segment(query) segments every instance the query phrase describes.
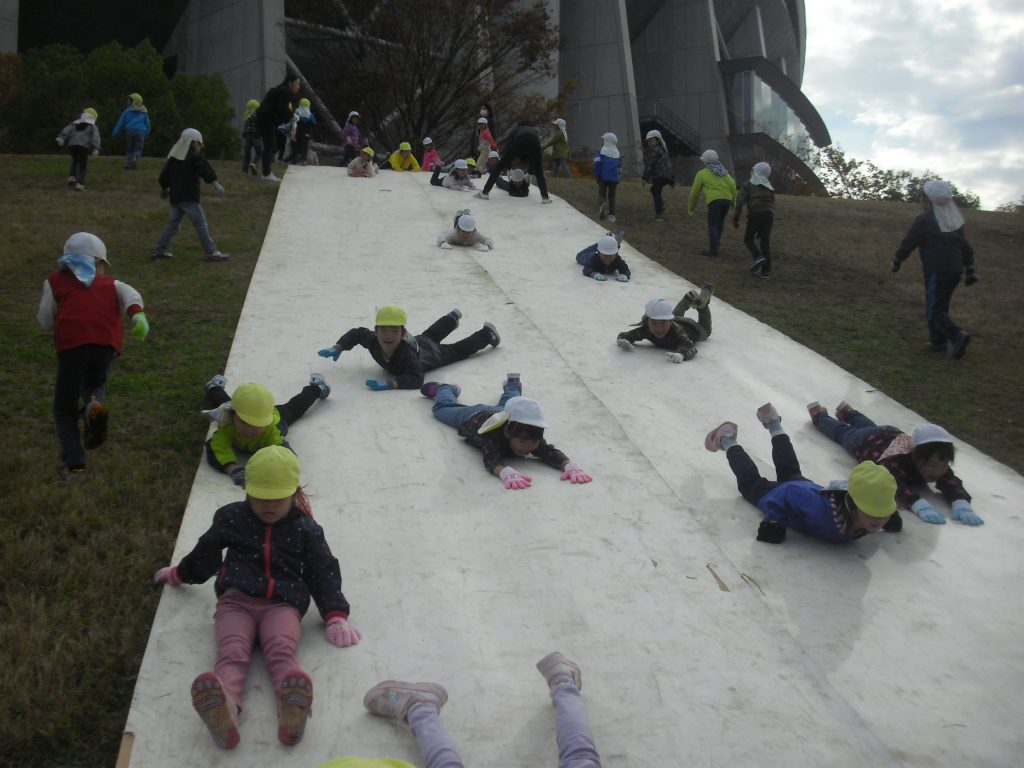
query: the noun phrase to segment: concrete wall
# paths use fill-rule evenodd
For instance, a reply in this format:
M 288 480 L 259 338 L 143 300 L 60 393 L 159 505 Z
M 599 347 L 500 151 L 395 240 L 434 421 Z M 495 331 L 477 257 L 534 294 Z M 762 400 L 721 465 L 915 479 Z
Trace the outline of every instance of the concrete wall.
M 283 80 L 286 70 L 284 15 L 284 0 L 192 0 L 183 15 L 163 52 L 164 57 L 177 56 L 178 71 L 190 74 L 220 74 L 228 87 L 231 105 L 235 111 L 235 126 L 241 130 L 246 101 L 251 98 L 262 99 L 268 89 Z
M 601 134 L 610 131 L 618 136 L 624 171 L 630 174 L 637 174 L 641 168 L 639 127 L 635 82 L 626 15 L 625 0 L 563 0 L 560 4 L 559 25 L 563 38 L 559 59 L 561 82 L 576 76 L 580 81 L 579 87 L 570 97 L 566 116 L 571 151 L 580 151 L 585 147 L 593 152 L 601 147 Z
M 17 52 L 18 43 L 19 0 L 0 0 L 0 53 Z

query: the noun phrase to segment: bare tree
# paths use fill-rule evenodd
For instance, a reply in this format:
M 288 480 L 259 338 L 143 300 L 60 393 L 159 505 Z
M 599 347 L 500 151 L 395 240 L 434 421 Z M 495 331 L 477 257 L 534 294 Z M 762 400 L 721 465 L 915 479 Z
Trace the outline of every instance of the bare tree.
M 429 133 L 438 145 L 453 147 L 452 140 L 464 141 L 473 130 L 481 103 L 492 103 L 501 121 L 503 108 L 521 102 L 529 86 L 557 76 L 558 33 L 546 4 L 540 0 L 525 3 L 520 0 L 385 0 L 375 3 L 337 1 L 329 4 L 314 4 L 319 31 L 304 30 L 303 47 L 307 49 L 306 58 L 316 55 L 318 76 L 308 75 L 339 115 L 351 108 L 361 112 L 363 130 L 372 134 L 379 148 L 393 149 L 402 141 L 416 141 Z M 289 4 L 290 15 L 309 13 L 299 1 Z M 512 128 L 511 123 L 502 123 L 500 129 Z M 310 64 L 302 64 L 308 74 Z

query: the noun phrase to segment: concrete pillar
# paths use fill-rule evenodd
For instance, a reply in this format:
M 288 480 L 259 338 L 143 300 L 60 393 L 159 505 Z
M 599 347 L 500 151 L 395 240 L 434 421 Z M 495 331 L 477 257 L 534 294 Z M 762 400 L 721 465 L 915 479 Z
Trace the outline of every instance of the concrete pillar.
M 235 112 L 235 125 L 241 131 L 246 102 L 251 98 L 262 99 L 267 90 L 283 80 L 286 70 L 285 25 L 284 0 L 191 0 L 163 52 L 164 57 L 177 56 L 177 70 L 189 74 L 220 74 L 228 88 L 231 105 Z
M 0 0 L 0 53 L 12 53 L 17 52 L 18 44 L 19 0 Z

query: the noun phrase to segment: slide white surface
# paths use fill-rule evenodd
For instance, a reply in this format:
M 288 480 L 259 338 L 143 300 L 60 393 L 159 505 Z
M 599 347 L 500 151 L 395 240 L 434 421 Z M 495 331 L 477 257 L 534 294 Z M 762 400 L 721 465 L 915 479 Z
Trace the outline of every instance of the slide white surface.
M 781 547 L 754 541 L 760 512 L 740 498 L 724 455 L 703 450 L 703 435 L 726 418 L 738 422 L 740 442 L 771 478 L 770 440 L 753 413 L 769 399 L 779 409 L 807 476 L 821 483 L 846 476 L 854 461 L 810 425 L 804 405 L 815 398 L 830 408 L 845 398 L 877 421 L 911 429 L 921 418 L 850 374 L 717 298 L 712 299 L 713 332 L 693 361 L 675 365 L 644 344 L 631 355 L 614 345 L 616 334 L 638 320 L 648 298 L 678 299 L 704 275 L 675 276 L 624 244 L 633 281 L 600 283 L 581 277 L 573 256 L 603 232 L 561 200 L 513 199 L 496 189 L 488 201 L 428 185 L 427 173 L 349 179 L 342 168 L 290 168 L 284 180 L 234 340 L 227 368 L 228 387 L 259 380 L 283 402 L 321 370 L 334 391 L 289 431 L 314 510 L 340 563 L 361 645 L 343 650 L 327 644 L 315 605 L 304 619 L 300 661 L 315 683 L 314 713 L 302 743 L 290 749 L 277 743 L 275 699 L 258 652 L 253 657 L 236 751 L 218 751 L 190 704 L 189 683 L 214 665 L 213 584 L 164 589 L 126 723 L 132 766 L 316 766 L 343 755 L 392 756 L 422 765 L 409 732 L 362 709 L 364 691 L 383 678 L 437 681 L 451 693 L 442 715 L 468 767 L 557 766 L 553 710 L 535 661 L 559 649 L 583 668 L 583 698 L 605 766 L 1018 766 L 1024 754 L 1024 586 L 1021 476 L 959 441 L 955 466 L 986 525 L 928 525 L 906 512 L 904 530 L 837 547 L 792 533 Z M 372 392 L 362 382 L 384 373 L 360 347 L 334 362 L 315 356 L 351 326 L 372 327 L 377 306 L 401 304 L 414 334 L 456 306 L 465 314 L 453 341 L 492 321 L 503 336 L 501 345 L 427 377 L 460 384 L 463 403 L 496 402 L 507 370 L 521 372 L 525 394 L 540 400 L 550 424 L 545 436 L 595 477 L 591 485 L 573 486 L 534 460 L 509 462 L 535 479 L 531 489 L 507 492 L 454 430 L 431 418 L 431 402 L 415 391 Z M 197 472 L 173 560 L 192 549 L 218 506 L 241 498 L 238 490 L 197 456 Z M 496 250 L 438 250 L 433 241 L 468 206 Z

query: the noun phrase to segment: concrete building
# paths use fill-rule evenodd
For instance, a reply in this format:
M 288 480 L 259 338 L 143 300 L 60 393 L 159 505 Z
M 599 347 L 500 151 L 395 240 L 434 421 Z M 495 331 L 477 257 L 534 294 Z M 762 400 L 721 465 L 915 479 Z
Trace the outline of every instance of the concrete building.
M 803 0 L 559 0 L 558 22 L 564 41 L 560 51 L 560 86 L 574 79 L 581 84 L 571 95 L 567 117 L 573 151 L 600 146 L 600 134 L 609 130 L 618 133 L 620 149 L 633 151 L 628 160 L 635 166 L 642 137 L 651 127 L 661 130 L 684 177 L 700 168 L 697 156 L 705 149 L 715 149 L 724 163 L 741 178 L 757 161 L 766 160 L 777 170 L 786 169 L 814 190 L 822 191 L 820 183 L 801 158 L 812 145 L 826 146 L 832 142 L 823 120 L 800 89 L 803 74 L 806 30 Z
M 18 0 L 0 0 L 0 53 L 9 53 L 17 51 L 18 43 L 18 32 L 19 4 Z

